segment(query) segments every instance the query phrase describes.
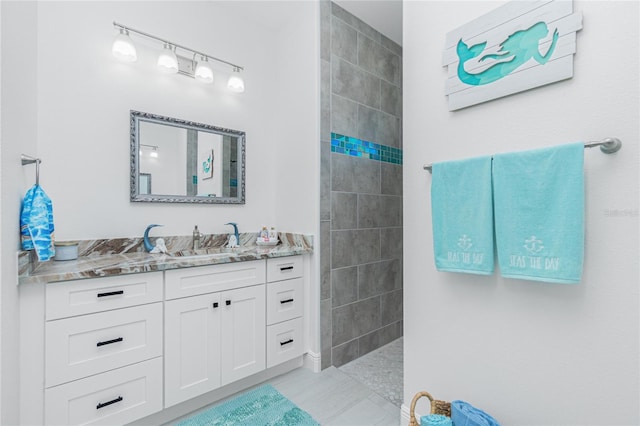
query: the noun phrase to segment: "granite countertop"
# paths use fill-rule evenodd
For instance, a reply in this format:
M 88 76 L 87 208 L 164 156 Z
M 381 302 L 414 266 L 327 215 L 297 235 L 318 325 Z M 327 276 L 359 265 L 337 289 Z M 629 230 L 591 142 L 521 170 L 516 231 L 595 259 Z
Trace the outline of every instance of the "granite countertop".
M 29 260 L 29 252 L 21 252 L 19 259 L 19 284 L 40 283 L 48 283 L 89 278 L 114 276 L 126 274 L 167 270 L 280 257 L 308 254 L 313 252 L 312 236 L 280 233 L 278 245 L 274 246 L 255 246 L 256 234 L 241 234 L 240 247 L 236 249 L 225 249 L 220 242 L 225 241 L 226 236 L 210 236 L 204 239 L 202 249 L 190 251 L 191 237 L 163 237 L 166 241 L 169 254 L 151 254 L 142 250 L 142 242 L 138 239 L 92 240 L 79 242 L 79 256 L 77 260 L 37 262 Z

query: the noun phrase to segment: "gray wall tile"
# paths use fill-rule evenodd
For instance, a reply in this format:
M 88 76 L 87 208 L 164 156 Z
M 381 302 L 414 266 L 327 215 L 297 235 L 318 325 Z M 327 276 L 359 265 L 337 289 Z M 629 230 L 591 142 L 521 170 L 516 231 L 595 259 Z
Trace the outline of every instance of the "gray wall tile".
M 331 285 L 330 281 L 331 277 L 331 231 L 330 229 L 331 225 L 329 221 L 320 221 L 320 247 L 321 245 L 320 254 L 321 258 L 320 259 L 321 279 L 320 286 L 321 300 L 327 299 L 331 299 Z
M 398 196 L 382 195 L 358 194 L 358 228 L 396 227 L 402 225 L 402 198 Z
M 331 324 L 332 318 L 332 303 L 330 299 L 321 301 L 320 306 L 321 335 L 321 350 L 330 349 L 332 346 L 332 341 L 331 334 L 332 328 Z
M 393 116 L 382 112 L 359 104 L 358 109 L 358 134 L 360 139 L 394 147 L 399 147 L 400 143 L 399 138 L 400 134 L 399 132 L 400 122 L 399 118 Z
M 332 55 L 332 92 L 339 95 L 369 106 L 375 108 L 380 108 L 380 79 L 369 73 L 364 71 L 356 66 Z
M 402 56 L 402 47 L 392 40 L 385 36 L 386 35 L 381 34 L 380 44 L 395 54 L 399 56 Z
M 320 55 L 321 59 L 329 61 L 330 60 L 331 50 L 331 2 L 328 0 L 320 0 L 319 7 L 320 5 Z
M 402 196 L 403 170 L 401 165 L 389 163 L 381 163 L 381 193 L 387 195 L 393 195 Z
M 365 300 L 335 308 L 332 313 L 332 324 L 333 334 L 332 343 L 334 347 L 381 327 L 381 301 L 380 297 L 374 297 Z
M 391 83 L 399 84 L 400 80 L 400 57 L 368 37 L 358 34 L 358 65 L 365 70 L 374 74 L 386 80 Z
M 357 358 L 358 356 L 358 343 L 357 339 L 352 341 L 336 347 L 332 348 L 332 360 L 334 366 L 339 367 Z
M 386 293 L 381 296 L 381 320 L 383 326 L 399 321 L 403 319 L 403 290 L 402 289 L 387 293 Z
M 390 343 L 403 335 L 403 325 L 402 321 L 399 321 L 383 327 L 363 336 L 358 339 L 359 347 L 359 356 L 362 356 L 369 352 L 387 344 Z
M 355 193 L 332 192 L 331 205 L 331 216 L 332 230 L 349 229 L 357 229 L 357 203 L 358 195 Z
M 363 21 L 351 14 L 335 3 L 331 3 L 332 7 L 331 13 L 336 17 L 340 19 L 371 38 L 377 41 L 380 41 L 381 34 Z
M 320 122 L 321 130 L 321 141 L 331 141 L 331 94 L 330 90 L 331 72 L 331 65 L 329 61 L 321 60 L 321 124 Z
M 331 183 L 330 179 L 331 173 L 331 149 L 330 142 L 321 142 L 321 148 L 320 152 L 321 156 L 321 172 L 320 195 L 320 220 L 331 220 Z
M 329 348 L 327 349 L 323 349 L 321 352 L 321 369 L 323 370 L 332 366 L 333 365 L 332 360 L 332 350 L 333 349 Z
M 331 26 L 331 53 L 354 64 L 357 64 L 357 31 L 352 27 L 348 25 L 340 19 L 333 19 Z
M 397 117 L 402 118 L 402 92 L 399 86 L 389 83 L 385 80 L 381 80 L 381 110 L 389 114 L 393 115 Z
M 358 105 L 356 102 L 350 100 L 334 94 L 331 97 L 331 131 L 342 135 L 351 136 L 357 136 Z
M 380 228 L 381 242 L 381 259 L 402 259 L 403 255 L 403 231 L 402 227 L 392 227 L 388 228 Z
M 332 190 L 334 191 L 379 194 L 381 185 L 380 180 L 381 175 L 379 162 L 369 160 L 346 155 L 333 153 L 331 156 L 331 168 Z
M 348 231 L 331 231 L 331 268 L 334 269 L 361 264 L 373 262 L 380 259 L 380 235 L 378 231 L 364 230 L 352 230 Z
M 384 261 L 358 266 L 358 295 L 361 300 L 369 297 L 376 296 L 402 288 L 402 262 L 398 259 L 393 259 Z
M 358 297 L 357 293 L 358 289 L 358 284 L 357 273 L 358 267 L 351 267 L 331 270 L 332 276 L 331 280 L 332 286 L 332 305 L 334 308 L 357 301 Z

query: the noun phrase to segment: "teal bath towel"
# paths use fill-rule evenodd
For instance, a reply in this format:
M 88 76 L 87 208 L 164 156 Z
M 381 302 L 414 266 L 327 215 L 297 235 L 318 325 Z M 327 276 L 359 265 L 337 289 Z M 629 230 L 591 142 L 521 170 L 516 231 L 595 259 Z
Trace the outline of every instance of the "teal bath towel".
M 494 201 L 497 253 L 502 276 L 507 277 L 558 283 L 577 283 L 581 281 L 584 247 L 584 175 L 583 171 L 584 147 L 582 142 L 523 152 L 495 155 L 493 165 Z
M 493 210 L 492 211 L 491 157 L 487 156 L 463 160 L 438 163 L 433 164 L 431 193 L 434 254 L 437 271 L 458 272 L 487 275 L 493 274 L 494 267 Z
M 20 219 L 20 229 L 22 246 L 23 250 L 35 250 L 38 257 L 39 261 L 46 261 L 51 259 L 55 255 L 54 246 L 54 234 L 53 211 L 51 200 L 40 186 L 36 184 L 26 192 L 22 205 Z

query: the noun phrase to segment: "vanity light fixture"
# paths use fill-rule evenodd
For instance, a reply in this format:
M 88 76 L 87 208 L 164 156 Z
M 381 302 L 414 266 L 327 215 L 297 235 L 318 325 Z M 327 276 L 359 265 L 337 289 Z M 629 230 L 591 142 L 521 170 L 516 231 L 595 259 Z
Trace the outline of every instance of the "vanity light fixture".
M 232 92 L 240 93 L 244 92 L 245 88 L 243 79 L 240 75 L 240 70 L 235 66 L 233 72 L 229 78 L 227 86 Z
M 135 62 L 137 59 L 137 54 L 135 46 L 129 36 L 129 32 L 124 28 L 120 28 L 119 33 L 114 40 L 112 47 L 112 54 L 117 58 L 122 61 L 127 62 Z
M 227 84 L 228 89 L 237 93 L 244 93 L 244 82 L 239 73 L 245 69 L 240 66 L 210 55 L 169 41 L 115 22 L 112 23 L 119 32 L 112 46 L 112 54 L 121 61 L 132 62 L 137 59 L 136 48 L 128 34 L 133 33 L 163 43 L 163 49 L 159 55 L 157 65 L 160 70 L 167 73 L 177 73 L 194 78 L 203 83 L 214 83 L 214 74 L 210 61 L 215 61 L 233 68 Z M 178 49 L 187 53 L 189 58 L 176 53 Z
M 161 72 L 169 74 L 174 74 L 179 71 L 178 60 L 176 55 L 171 45 L 165 43 L 163 49 L 158 57 L 157 63 L 157 67 Z
M 142 157 L 142 149 L 143 147 L 152 149 L 151 150 L 150 154 L 148 155 L 152 158 L 157 158 L 159 157 L 158 146 L 154 145 L 142 144 L 140 144 L 140 154 Z

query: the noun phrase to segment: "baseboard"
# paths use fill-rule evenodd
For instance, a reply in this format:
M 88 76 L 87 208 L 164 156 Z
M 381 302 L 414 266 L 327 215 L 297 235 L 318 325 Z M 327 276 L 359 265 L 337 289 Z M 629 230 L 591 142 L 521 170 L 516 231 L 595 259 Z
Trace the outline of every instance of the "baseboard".
M 406 426 L 409 424 L 410 420 L 410 408 L 408 407 L 404 404 L 402 404 L 401 409 L 400 415 L 401 421 L 401 426 Z
M 312 352 L 313 351 L 308 351 L 303 357 L 303 366 L 308 369 L 309 369 L 315 373 L 319 373 L 321 370 L 321 354 Z

